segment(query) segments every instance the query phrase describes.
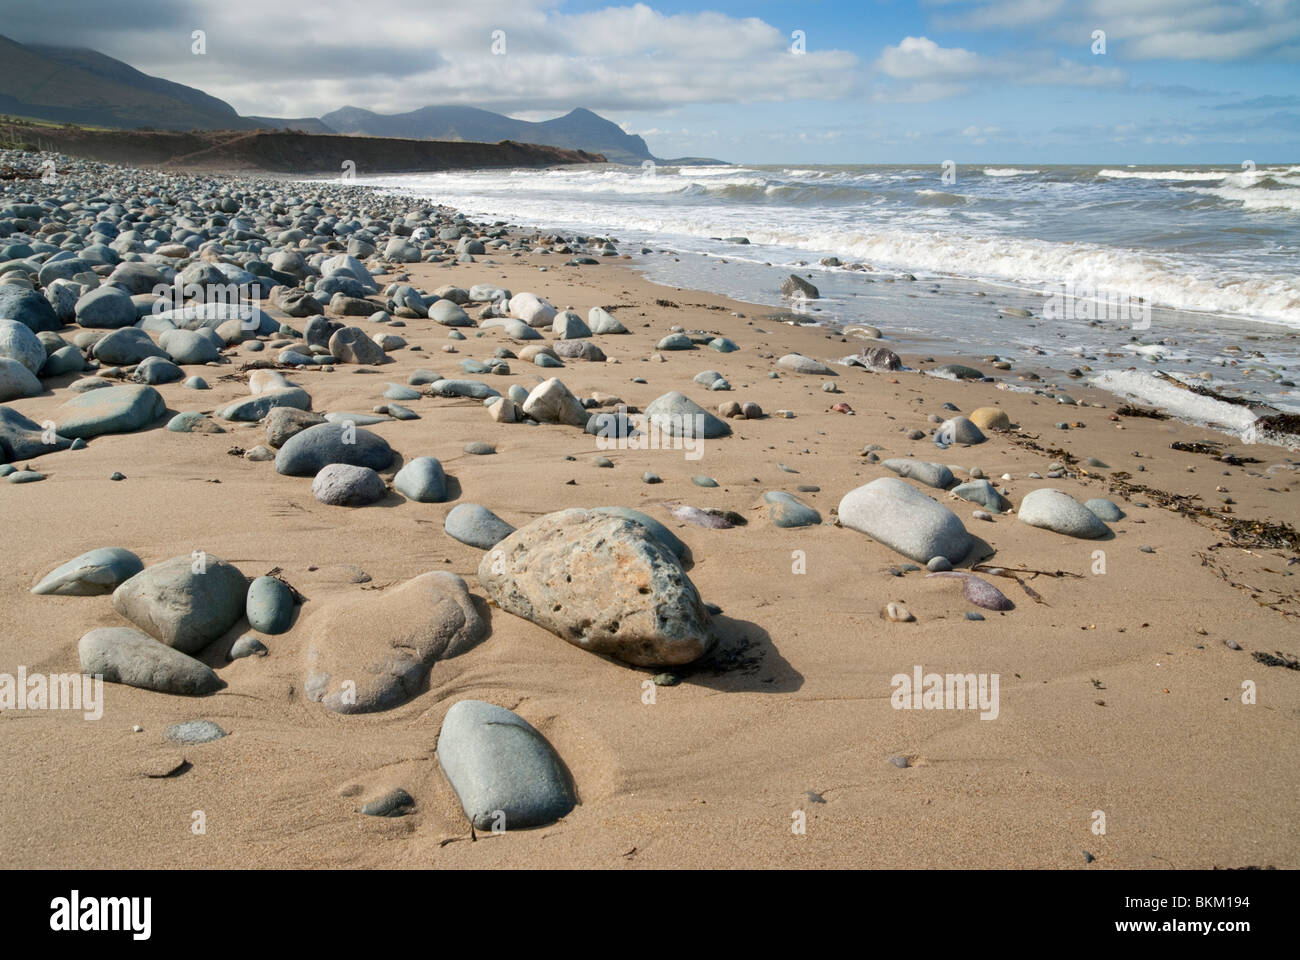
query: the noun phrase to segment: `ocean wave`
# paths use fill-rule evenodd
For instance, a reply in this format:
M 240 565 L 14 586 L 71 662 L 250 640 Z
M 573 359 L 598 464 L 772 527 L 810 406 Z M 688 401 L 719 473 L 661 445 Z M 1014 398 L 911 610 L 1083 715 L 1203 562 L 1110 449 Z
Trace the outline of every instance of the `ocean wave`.
M 982 171 L 985 176 L 997 178 L 1004 177 L 1013 177 L 1027 175 L 1038 174 L 1040 170 L 1034 169 L 1027 170 L 1015 168 L 986 168 Z
M 1221 180 L 1231 175 L 1232 171 L 1217 172 L 1211 171 L 1158 171 L 1103 169 L 1097 173 L 1097 177 L 1104 177 L 1115 179 L 1162 180 L 1182 181 Z
M 1300 189 L 1279 187 L 1270 189 L 1260 189 L 1253 187 L 1224 186 L 1213 188 L 1188 187 L 1179 189 L 1185 192 L 1214 197 L 1227 201 L 1241 204 L 1242 209 L 1256 211 L 1279 210 L 1300 211 Z

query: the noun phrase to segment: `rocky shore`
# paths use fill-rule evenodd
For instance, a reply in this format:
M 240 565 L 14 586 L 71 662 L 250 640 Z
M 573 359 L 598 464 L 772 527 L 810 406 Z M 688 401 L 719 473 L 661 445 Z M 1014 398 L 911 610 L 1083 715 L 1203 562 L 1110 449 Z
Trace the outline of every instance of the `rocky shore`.
M 1187 866 L 1300 865 L 1296 762 L 1299 463 L 1284 447 L 1240 444 L 1098 393 L 976 358 L 902 356 L 891 347 L 888 317 L 831 329 L 705 293 L 654 286 L 637 276 L 619 239 L 474 222 L 453 210 L 342 183 L 152 172 L 58 157 L 52 178 L 0 181 L 0 614 L 0 751 L 8 765 L 0 843 L 20 866 L 506 866 Z M 998 709 L 897 709 L 890 678 L 925 670 L 1000 678 Z M 34 672 L 103 677 L 103 718 L 6 702 L 3 676 Z M 818 292 L 795 275 L 783 291 L 794 306 Z M 1106 810 L 1111 829 L 1091 829 L 1093 811 Z

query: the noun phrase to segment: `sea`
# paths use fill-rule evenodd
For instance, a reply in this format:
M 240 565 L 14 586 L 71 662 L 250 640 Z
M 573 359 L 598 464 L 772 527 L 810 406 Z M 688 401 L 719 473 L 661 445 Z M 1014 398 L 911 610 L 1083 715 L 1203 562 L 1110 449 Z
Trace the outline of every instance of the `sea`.
M 1172 386 L 1168 377 L 1294 414 L 1300 408 L 1300 165 L 1245 163 L 1238 166 L 884 165 L 615 165 L 361 177 L 357 181 L 453 207 L 470 217 L 560 233 L 611 238 L 649 280 L 671 287 L 701 289 L 783 311 L 793 307 L 780 293 L 781 280 L 795 272 L 817 286 L 820 299 L 798 305 L 799 322 L 877 326 L 898 352 L 1005 359 L 1016 369 L 1083 373 L 1091 384 L 1134 401 L 1159 405 L 1179 417 L 1241 435 L 1255 414 Z

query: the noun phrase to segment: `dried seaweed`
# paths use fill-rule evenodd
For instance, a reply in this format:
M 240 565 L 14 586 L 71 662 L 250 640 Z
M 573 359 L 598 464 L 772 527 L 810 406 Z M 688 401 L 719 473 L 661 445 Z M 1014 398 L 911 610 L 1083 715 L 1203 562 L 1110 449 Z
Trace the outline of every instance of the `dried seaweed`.
M 1250 463 L 1262 463 L 1259 459 L 1251 457 L 1241 457 L 1222 453 L 1219 444 L 1215 443 L 1180 441 L 1176 441 L 1170 444 L 1171 449 L 1179 451 L 1208 455 L 1223 463 L 1239 466 Z
M 1300 670 L 1300 659 L 1288 655 L 1280 651 L 1274 651 L 1274 655 L 1260 651 L 1254 651 L 1251 656 L 1258 662 L 1267 666 L 1279 666 L 1293 670 Z

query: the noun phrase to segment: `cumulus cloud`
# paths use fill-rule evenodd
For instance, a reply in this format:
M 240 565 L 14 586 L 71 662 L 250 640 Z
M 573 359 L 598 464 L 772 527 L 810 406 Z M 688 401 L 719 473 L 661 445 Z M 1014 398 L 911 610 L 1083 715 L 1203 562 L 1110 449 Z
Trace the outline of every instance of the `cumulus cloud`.
M 1127 83 L 1128 75 L 1122 68 L 1097 64 L 1082 64 L 1065 59 L 1052 59 L 1045 54 L 1025 53 L 1012 58 L 982 55 L 962 48 L 945 48 L 926 37 L 906 37 L 897 45 L 885 47 L 875 64 L 876 69 L 890 81 L 878 88 L 873 96 L 878 101 L 922 102 L 967 93 L 978 82 L 994 80 L 1001 83 L 1093 87 L 1119 87 Z
M 82 0 L 46 0 L 6 14 L 5 33 L 18 41 L 89 47 L 119 58 L 144 71 L 201 88 L 232 103 L 242 113 L 307 117 L 350 104 L 395 113 L 434 103 L 473 105 L 505 112 L 564 111 L 578 105 L 600 110 L 652 110 L 680 104 L 762 102 L 846 98 L 858 89 L 859 62 L 854 54 L 833 48 L 833 37 L 808 36 L 805 53 L 793 53 L 789 34 L 755 17 L 741 18 L 710 12 L 665 14 L 644 3 L 565 14 L 555 0 L 480 0 L 462 5 L 413 0 L 358 3 L 352 0 L 318 0 L 308 8 L 246 0 L 210 4 L 199 0 L 124 0 L 109 7 L 87 7 Z M 206 32 L 207 54 L 192 55 L 190 33 L 198 28 Z

